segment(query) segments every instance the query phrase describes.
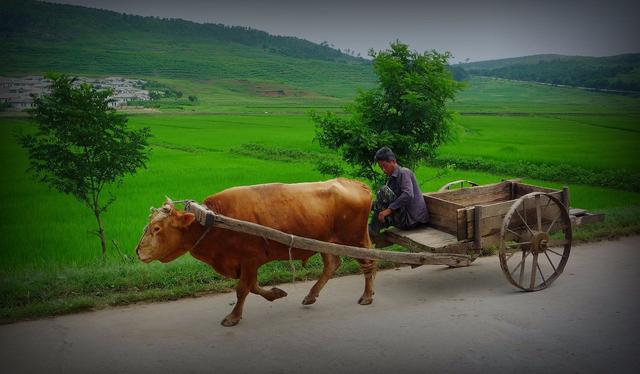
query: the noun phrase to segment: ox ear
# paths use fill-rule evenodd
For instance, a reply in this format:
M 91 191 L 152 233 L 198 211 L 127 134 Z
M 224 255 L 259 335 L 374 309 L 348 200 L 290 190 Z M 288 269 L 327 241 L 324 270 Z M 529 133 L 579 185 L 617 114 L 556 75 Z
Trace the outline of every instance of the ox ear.
M 185 228 L 187 227 L 193 223 L 195 219 L 195 215 L 192 213 L 184 213 L 174 216 L 173 221 L 175 226 Z

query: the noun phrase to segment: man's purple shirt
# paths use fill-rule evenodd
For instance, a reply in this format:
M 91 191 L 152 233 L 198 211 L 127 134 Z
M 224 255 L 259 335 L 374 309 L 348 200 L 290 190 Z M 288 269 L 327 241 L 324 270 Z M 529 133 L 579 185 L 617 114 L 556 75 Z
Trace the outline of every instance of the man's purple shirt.
M 397 165 L 394 171 L 389 178 L 387 184 L 390 189 L 396 194 L 397 198 L 388 206 L 394 212 L 404 207 L 408 218 L 408 224 L 412 226 L 419 223 L 428 223 L 429 217 L 425 201 L 414 174 L 410 169 Z

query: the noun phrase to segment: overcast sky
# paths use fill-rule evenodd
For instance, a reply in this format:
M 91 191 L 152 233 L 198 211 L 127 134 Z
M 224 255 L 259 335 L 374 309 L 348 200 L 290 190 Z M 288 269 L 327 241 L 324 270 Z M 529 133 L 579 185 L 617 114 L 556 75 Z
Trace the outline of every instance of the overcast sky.
M 580 0 L 475 0 L 420 1 L 414 0 L 318 0 L 314 1 L 294 0 L 239 0 L 229 1 L 207 0 L 49 0 L 51 1 L 106 9 L 133 14 L 185 19 L 195 21 L 247 26 L 278 35 L 295 36 L 319 43 L 326 40 L 337 48 L 357 50 L 364 56 L 369 48 L 385 49 L 391 41 L 399 39 L 419 51 L 433 49 L 452 52 L 455 62 L 468 58 L 473 61 L 547 53 L 600 56 L 640 51 L 640 1 L 614 0 L 600 1 Z

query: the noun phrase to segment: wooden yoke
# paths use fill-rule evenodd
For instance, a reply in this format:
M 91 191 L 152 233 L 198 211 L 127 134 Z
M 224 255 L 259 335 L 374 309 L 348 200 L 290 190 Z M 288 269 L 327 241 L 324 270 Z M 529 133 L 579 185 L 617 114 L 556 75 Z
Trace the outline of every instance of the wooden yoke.
M 259 236 L 295 248 L 317 252 L 362 259 L 377 260 L 384 260 L 400 264 L 429 265 L 468 266 L 471 261 L 470 256 L 460 254 L 412 253 L 378 250 L 338 244 L 320 241 L 313 239 L 301 237 L 283 232 L 279 230 L 257 224 L 228 217 L 216 213 L 193 201 L 186 201 L 185 206 L 185 211 L 192 213 L 196 216 L 196 220 L 204 226 L 213 226 L 247 234 Z

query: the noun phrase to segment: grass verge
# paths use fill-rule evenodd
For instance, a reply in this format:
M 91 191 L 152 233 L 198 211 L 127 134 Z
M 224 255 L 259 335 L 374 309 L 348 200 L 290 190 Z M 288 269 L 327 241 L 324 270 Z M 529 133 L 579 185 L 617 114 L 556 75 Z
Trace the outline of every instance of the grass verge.
M 149 265 L 133 262 L 88 266 L 58 268 L 45 271 L 24 271 L 0 274 L 0 323 L 9 323 L 27 319 L 66 314 L 140 302 L 175 300 L 181 298 L 231 291 L 235 284 L 234 280 L 224 279 L 205 265 L 192 258 L 186 257 L 168 264 L 153 263 Z M 606 214 L 605 222 L 579 227 L 574 230 L 574 244 L 640 234 L 640 205 L 623 208 L 601 210 Z M 265 264 L 259 271 L 259 283 L 264 286 L 291 282 L 293 278 L 289 263 L 284 261 Z M 306 268 L 302 268 L 296 260 L 295 281 L 317 279 L 323 269 L 320 257 L 316 255 L 309 262 Z M 335 276 L 355 274 L 360 271 L 356 260 L 344 258 Z M 393 263 L 382 261 L 377 265 L 382 269 L 394 267 Z M 492 251 L 488 250 L 483 254 L 492 255 Z
M 125 305 L 140 302 L 165 301 L 214 293 L 231 292 L 237 281 L 221 277 L 206 265 L 192 258 L 186 256 L 180 260 L 167 264 L 154 263 L 149 265 L 136 262 L 97 264 L 90 266 L 68 267 L 40 271 L 32 270 L 0 274 L 0 323 L 4 324 L 29 319 L 100 309 L 110 306 Z M 261 267 L 258 276 L 260 284 L 264 286 L 286 283 L 294 281 L 289 262 L 281 261 L 267 264 Z M 312 257 L 305 268 L 301 268 L 299 260 L 295 262 L 295 281 L 316 280 L 322 272 L 322 262 L 319 255 Z M 336 272 L 336 276 L 355 274 L 360 271 L 356 260 L 344 258 L 340 267 Z M 391 267 L 395 265 L 384 261 L 377 265 L 382 269 Z

